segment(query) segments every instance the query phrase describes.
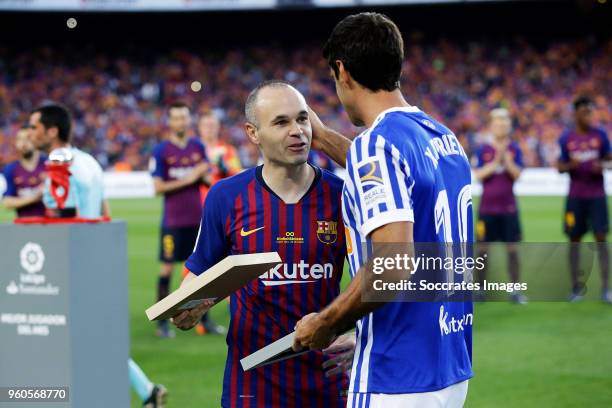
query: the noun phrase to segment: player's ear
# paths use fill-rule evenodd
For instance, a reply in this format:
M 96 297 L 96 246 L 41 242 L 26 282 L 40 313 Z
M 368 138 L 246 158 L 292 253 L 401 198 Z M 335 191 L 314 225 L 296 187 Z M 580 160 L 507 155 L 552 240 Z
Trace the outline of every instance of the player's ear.
M 245 122 L 245 130 L 248 137 L 250 141 L 256 145 L 260 144 L 259 136 L 257 131 L 257 127 L 253 124 L 249 122 Z
M 44 130 L 46 131 L 51 141 L 52 140 L 57 140 L 59 137 L 59 129 L 56 127 L 51 127 Z
M 335 62 L 337 67 L 338 75 L 338 82 L 339 82 L 350 88 L 352 87 L 352 78 L 350 74 L 346 69 L 344 63 L 340 60 L 336 60 Z

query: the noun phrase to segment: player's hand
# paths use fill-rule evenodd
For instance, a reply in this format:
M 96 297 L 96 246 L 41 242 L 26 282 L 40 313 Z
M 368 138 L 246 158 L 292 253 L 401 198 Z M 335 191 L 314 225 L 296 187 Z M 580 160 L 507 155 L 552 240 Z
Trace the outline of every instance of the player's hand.
M 202 317 L 214 304 L 214 300 L 204 300 L 201 304 L 196 307 L 192 309 L 186 310 L 182 312 L 170 319 L 170 320 L 178 329 L 183 330 L 189 330 L 196 326 Z
M 311 148 L 321 150 L 321 142 L 322 138 L 324 138 L 326 126 L 321 120 L 314 110 L 308 107 L 309 120 L 311 124 L 312 130 L 312 137 Z
M 507 151 L 507 147 L 509 146 L 509 142 L 507 141 L 503 141 L 503 142 L 495 144 L 495 154 L 494 161 L 496 161 L 499 163 L 504 162 Z
M 323 363 L 323 368 L 327 377 L 340 373 L 345 373 L 349 376 L 351 371 L 356 342 L 354 333 L 350 333 L 339 336 L 328 348 L 323 350 L 323 353 L 330 358 Z
M 293 347 L 294 352 L 304 349 L 309 349 L 313 350 L 326 348 L 331 344 L 335 337 L 334 333 L 332 330 L 321 317 L 320 313 L 312 313 L 305 316 L 297 323 L 295 329 L 295 335 Z
M 508 151 L 507 150 L 504 154 L 503 159 L 504 157 L 504 165 L 507 166 L 514 164 L 514 155 L 512 152 Z

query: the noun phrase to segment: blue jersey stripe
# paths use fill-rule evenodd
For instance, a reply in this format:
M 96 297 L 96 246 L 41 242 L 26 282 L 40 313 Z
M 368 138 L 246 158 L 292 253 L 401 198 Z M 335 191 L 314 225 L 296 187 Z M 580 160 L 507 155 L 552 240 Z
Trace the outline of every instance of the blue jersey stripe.
M 396 209 L 406 208 L 406 204 L 403 204 L 401 193 L 399 189 L 399 183 L 405 180 L 398 180 L 396 173 L 396 169 L 391 156 L 389 155 L 385 155 L 385 163 L 387 168 L 387 172 L 389 177 L 389 181 L 392 188 L 392 190 L 395 206 Z M 391 146 L 385 139 L 385 149 L 388 149 L 389 152 L 391 152 Z

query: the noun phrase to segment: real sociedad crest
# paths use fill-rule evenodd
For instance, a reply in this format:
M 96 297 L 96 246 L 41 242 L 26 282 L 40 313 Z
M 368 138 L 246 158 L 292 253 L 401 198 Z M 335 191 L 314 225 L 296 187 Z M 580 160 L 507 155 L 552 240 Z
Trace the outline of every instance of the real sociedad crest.
M 317 221 L 317 236 L 320 242 L 327 244 L 332 244 L 336 242 L 337 238 L 337 222 L 333 221 Z

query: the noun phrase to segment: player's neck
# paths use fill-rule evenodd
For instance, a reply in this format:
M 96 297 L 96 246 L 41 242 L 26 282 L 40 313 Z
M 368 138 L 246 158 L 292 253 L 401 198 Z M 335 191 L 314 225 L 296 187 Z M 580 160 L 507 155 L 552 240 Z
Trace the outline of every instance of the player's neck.
M 187 144 L 188 140 L 186 135 L 180 136 L 179 135 L 175 133 L 171 133 L 169 138 L 170 142 L 182 148 L 185 148 Z
M 29 171 L 32 171 L 37 167 L 40 155 L 38 151 L 34 151 L 32 155 L 28 158 L 23 157 L 20 159 L 20 163 L 22 167 Z
M 279 165 L 264 159 L 264 163 L 262 171 L 262 176 L 267 186 L 279 197 L 287 204 L 293 204 L 298 202 L 306 193 L 310 189 L 315 177 L 315 171 L 307 162 L 299 165 Z
M 399 89 L 390 92 L 386 91 L 372 92 L 367 90 L 363 90 L 364 93 L 362 97 L 358 98 L 359 104 L 358 109 L 361 113 L 361 116 L 366 127 L 370 128 L 378 116 L 383 112 L 389 109 L 399 107 L 409 107 L 411 106 L 404 98 Z
M 584 135 L 590 133 L 591 129 L 590 127 L 584 127 L 577 125 L 576 125 L 575 129 L 577 134 Z

